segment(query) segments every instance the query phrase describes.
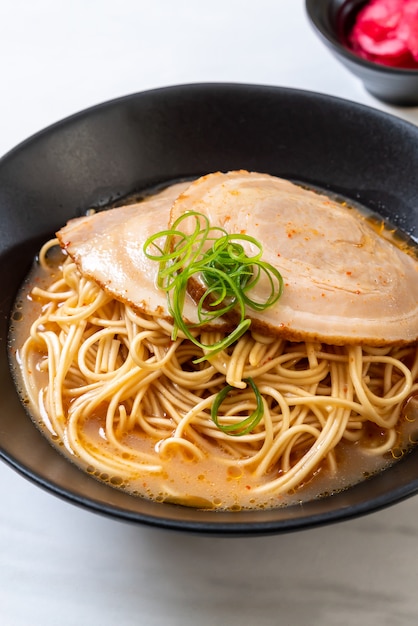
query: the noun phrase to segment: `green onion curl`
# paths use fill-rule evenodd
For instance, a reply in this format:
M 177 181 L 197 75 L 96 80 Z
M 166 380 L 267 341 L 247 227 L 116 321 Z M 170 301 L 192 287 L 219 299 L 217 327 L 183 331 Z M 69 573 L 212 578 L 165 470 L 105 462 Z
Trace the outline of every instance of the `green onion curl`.
M 180 331 L 205 353 L 196 363 L 207 359 L 223 350 L 238 340 L 250 328 L 251 320 L 246 318 L 245 307 L 261 311 L 275 304 L 281 296 L 283 288 L 282 276 L 276 268 L 262 260 L 262 245 L 255 238 L 245 234 L 228 234 L 223 228 L 210 226 L 208 217 L 198 212 L 188 211 L 175 220 L 171 228 L 155 233 L 144 242 L 144 253 L 150 259 L 159 263 L 157 286 L 167 294 L 168 310 L 174 321 L 172 338 L 176 339 Z M 232 312 L 239 317 L 235 329 L 222 339 L 212 344 L 202 344 L 196 336 L 196 330 L 223 316 Z M 184 303 L 188 292 L 189 280 L 193 277 L 201 278 L 206 288 L 197 304 L 197 312 L 198 322 L 191 324 L 185 322 L 183 316 Z M 270 287 L 270 294 L 264 302 L 259 302 L 251 298 L 249 293 L 259 281 L 262 275 L 266 276 Z M 182 221 L 194 219 L 194 226 L 191 233 L 185 233 L 181 228 Z M 256 251 L 251 257 L 247 255 L 241 242 L 252 244 Z
M 253 379 L 250 377 L 243 380 L 249 384 L 255 394 L 257 407 L 247 418 L 245 418 L 238 423 L 225 425 L 220 423 L 218 414 L 220 406 L 224 401 L 229 393 L 235 389 L 235 388 L 230 385 L 225 386 L 216 396 L 211 408 L 211 417 L 217 428 L 223 432 L 232 436 L 241 436 L 250 433 L 258 424 L 262 418 L 264 413 L 264 406 L 263 399 L 260 392 Z
M 272 306 L 279 300 L 283 290 L 283 280 L 279 271 L 270 264 L 262 260 L 262 244 L 254 238 L 245 234 L 228 234 L 224 228 L 211 226 L 206 215 L 190 210 L 176 219 L 171 228 L 155 233 L 144 242 L 144 253 L 149 259 L 159 263 L 157 286 L 167 294 L 168 310 L 173 319 L 172 339 L 176 339 L 179 332 L 200 348 L 204 355 L 193 362 L 198 363 L 210 358 L 236 342 L 250 327 L 251 321 L 246 315 L 246 306 L 258 312 Z M 245 381 L 252 389 L 256 398 L 256 408 L 249 416 L 236 424 L 224 425 L 219 422 L 218 413 L 220 407 L 234 387 L 227 384 L 216 396 L 211 409 L 211 417 L 216 426 L 223 432 L 232 436 L 242 436 L 252 431 L 262 419 L 264 412 L 263 399 L 253 379 L 248 377 Z M 196 337 L 198 329 L 223 316 L 227 316 L 232 312 L 239 318 L 233 331 L 220 340 L 211 344 L 204 344 Z M 186 323 L 183 316 L 184 304 L 188 292 L 189 282 L 192 277 L 201 278 L 205 286 L 205 290 L 196 305 L 198 322 L 191 324 Z M 266 276 L 271 292 L 263 303 L 251 298 L 250 293 L 262 276 Z M 181 229 L 182 221 L 194 219 L 192 231 L 188 234 Z M 244 251 L 244 241 L 255 249 L 255 253 L 250 256 Z

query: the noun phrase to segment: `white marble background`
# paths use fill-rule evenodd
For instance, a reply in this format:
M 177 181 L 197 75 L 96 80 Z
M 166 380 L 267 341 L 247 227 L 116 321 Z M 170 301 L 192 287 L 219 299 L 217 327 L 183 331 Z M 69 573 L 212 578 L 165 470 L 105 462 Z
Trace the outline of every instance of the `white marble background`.
M 415 626 L 418 622 L 418 497 L 381 512 L 337 525 L 277 537 L 224 539 L 184 535 L 116 522 L 74 507 L 40 490 L 0 462 L 0 625 L 5 626 L 163 626 L 219 625 L 348 626 Z M 226 81 L 281 85 L 329 93 L 377 107 L 418 123 L 418 108 L 402 109 L 382 105 L 366 93 L 361 84 L 336 62 L 308 26 L 303 0 L 212 0 L 205 2 L 186 0 L 12 0 L 0 0 L 0 154 L 4 154 L 21 140 L 63 117 L 107 99 L 150 88 L 189 82 Z

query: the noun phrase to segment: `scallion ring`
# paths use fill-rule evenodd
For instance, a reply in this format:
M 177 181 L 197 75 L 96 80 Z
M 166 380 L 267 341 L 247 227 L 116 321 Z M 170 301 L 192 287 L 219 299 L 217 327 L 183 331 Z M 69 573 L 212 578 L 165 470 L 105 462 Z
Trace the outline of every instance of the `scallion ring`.
M 174 321 L 172 336 L 174 340 L 180 331 L 191 341 L 202 349 L 205 354 L 197 362 L 207 359 L 223 350 L 239 339 L 248 329 L 252 322 L 246 317 L 245 306 L 260 311 L 272 306 L 281 296 L 283 288 L 282 276 L 276 268 L 262 260 L 262 245 L 254 238 L 243 233 L 229 234 L 222 228 L 210 226 L 207 216 L 195 211 L 190 211 L 178 217 L 173 223 L 172 228 L 157 233 L 148 238 L 144 245 L 144 253 L 148 258 L 159 262 L 157 282 L 159 288 L 166 292 L 169 312 Z M 233 310 L 238 319 L 235 330 L 216 343 L 205 345 L 200 342 L 193 331 L 223 316 L 227 316 Z M 187 325 L 183 318 L 184 303 L 187 295 L 189 282 L 192 277 L 199 277 L 207 286 L 197 305 L 198 322 Z M 270 286 L 270 292 L 265 302 L 258 302 L 252 299 L 248 293 L 258 282 L 264 274 Z M 181 231 L 182 222 L 190 219 L 195 221 L 190 234 Z M 251 257 L 245 251 L 242 242 L 246 242 L 256 250 Z M 164 237 L 164 243 L 160 243 Z
M 250 433 L 260 422 L 264 414 L 264 406 L 263 399 L 260 392 L 253 379 L 250 377 L 243 380 L 247 382 L 254 392 L 256 399 L 256 408 L 248 417 L 237 423 L 233 424 L 221 424 L 219 420 L 219 409 L 229 393 L 235 389 L 233 386 L 229 385 L 225 386 L 216 396 L 211 408 L 211 417 L 217 428 L 226 434 L 233 436 L 241 436 Z

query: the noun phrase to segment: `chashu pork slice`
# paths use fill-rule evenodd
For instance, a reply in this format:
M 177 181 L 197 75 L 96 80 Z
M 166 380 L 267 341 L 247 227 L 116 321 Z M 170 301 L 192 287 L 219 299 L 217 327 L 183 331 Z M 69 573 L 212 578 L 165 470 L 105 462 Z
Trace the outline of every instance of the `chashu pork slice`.
M 230 234 L 247 233 L 263 244 L 263 259 L 279 269 L 284 279 L 284 293 L 275 305 L 261 312 L 247 309 L 246 315 L 253 320 L 251 328 L 270 334 L 275 334 L 291 340 L 312 340 L 341 345 L 346 344 L 394 345 L 412 342 L 418 339 L 418 261 L 375 232 L 361 214 L 325 196 L 274 176 L 253 172 L 238 171 L 210 174 L 195 181 L 176 199 L 171 210 L 171 222 L 190 209 L 207 215 L 212 226 L 221 226 Z M 253 299 L 265 300 L 269 291 L 266 281 L 261 279 L 250 295 Z M 185 228 L 191 227 L 191 220 L 185 220 Z M 199 289 L 199 285 L 192 285 L 193 292 Z M 252 253 L 250 244 L 246 254 Z
M 71 220 L 56 233 L 61 246 L 75 261 L 81 274 L 93 280 L 104 290 L 118 300 L 127 304 L 137 311 L 147 314 L 154 314 L 169 319 L 166 294 L 157 288 L 158 262 L 147 259 L 142 247 L 148 237 L 167 228 L 171 206 L 174 200 L 190 183 L 178 183 L 141 202 L 100 212 Z M 187 323 L 197 323 L 196 306 L 190 296 L 185 301 L 184 316 Z M 218 330 L 232 326 L 220 318 L 212 322 Z

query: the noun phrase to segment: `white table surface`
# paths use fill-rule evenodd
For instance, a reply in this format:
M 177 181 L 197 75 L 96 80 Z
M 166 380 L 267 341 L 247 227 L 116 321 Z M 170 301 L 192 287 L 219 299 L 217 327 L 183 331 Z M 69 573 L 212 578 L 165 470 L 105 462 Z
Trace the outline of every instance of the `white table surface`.
M 280 536 L 229 539 L 192 536 L 125 524 L 104 518 L 64 502 L 28 482 L 5 464 L 0 462 L 0 625 L 5 626 L 213 625 L 354 626 L 416 626 L 418 619 L 418 502 L 416 497 L 381 512 L 332 526 Z M 117 0 L 1 0 L 0 5 L 0 155 L 40 129 L 68 115 L 105 100 L 150 88 L 182 83 L 215 81 L 255 83 L 295 87 L 332 94 L 391 112 L 418 124 L 418 107 L 406 109 L 385 106 L 366 93 L 361 84 L 337 62 L 310 29 L 302 0 Z

